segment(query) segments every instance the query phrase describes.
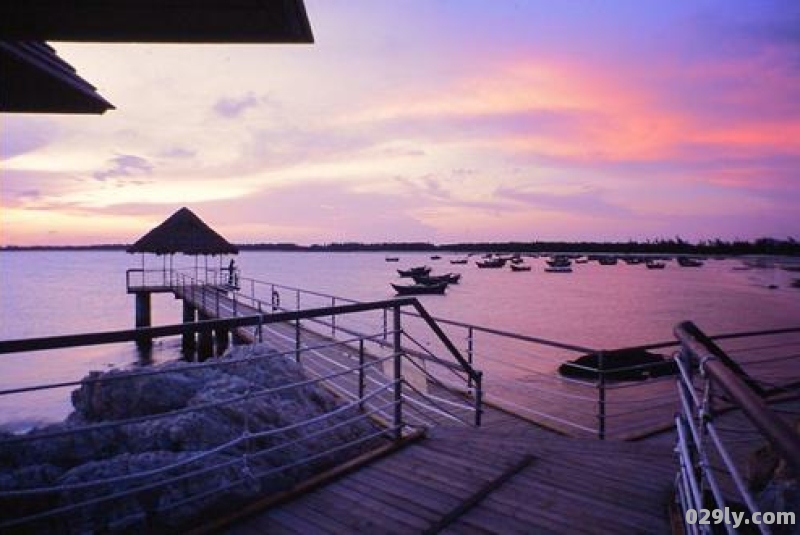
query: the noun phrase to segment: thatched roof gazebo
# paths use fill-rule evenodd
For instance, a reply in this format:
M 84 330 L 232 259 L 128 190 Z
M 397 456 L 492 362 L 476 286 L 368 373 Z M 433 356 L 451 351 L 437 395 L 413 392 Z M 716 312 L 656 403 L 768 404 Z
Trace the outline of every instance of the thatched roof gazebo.
M 238 248 L 230 243 L 210 227 L 188 208 L 183 207 L 127 248 L 127 253 L 150 253 L 161 255 L 180 253 L 188 255 L 215 255 L 238 254 Z
M 151 230 L 125 250 L 129 253 L 142 253 L 142 271 L 146 274 L 144 263 L 145 254 L 149 253 L 164 257 L 162 270 L 164 283 L 166 284 L 166 275 L 169 270 L 171 281 L 172 270 L 172 256 L 178 253 L 195 257 L 195 278 L 200 279 L 198 271 L 198 257 L 203 255 L 205 262 L 205 270 L 204 281 L 208 283 L 208 256 L 220 256 L 220 270 L 213 275 L 216 283 L 219 273 L 223 271 L 222 260 L 223 255 L 238 255 L 238 248 L 229 242 L 210 227 L 188 208 L 183 207 L 163 222 Z M 233 261 L 231 260 L 229 279 L 233 278 Z M 166 259 L 169 255 L 169 269 L 167 271 Z

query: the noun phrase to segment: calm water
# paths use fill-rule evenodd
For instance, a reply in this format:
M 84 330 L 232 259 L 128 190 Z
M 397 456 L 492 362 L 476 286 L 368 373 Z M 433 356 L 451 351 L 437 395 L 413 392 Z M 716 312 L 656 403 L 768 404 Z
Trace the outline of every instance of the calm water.
M 515 273 L 508 270 L 479 269 L 474 265 L 450 265 L 447 255 L 435 262 L 426 254 L 400 254 L 400 263 L 385 263 L 383 253 L 299 253 L 245 252 L 236 259 L 244 276 L 360 300 L 386 299 L 395 295 L 388 283 L 396 279 L 396 269 L 422 264 L 432 265 L 435 272 L 457 271 L 464 274 L 460 285 L 449 287 L 447 296 L 421 296 L 424 305 L 436 316 L 597 348 L 610 348 L 672 339 L 671 328 L 680 320 L 691 319 L 710 333 L 800 325 L 800 290 L 789 287 L 791 273 L 773 269 L 742 271 L 732 269 L 742 264 L 736 260 L 710 260 L 701 268 L 682 268 L 670 262 L 665 270 L 648 270 L 642 265 L 601 266 L 594 263 L 576 266 L 573 274 L 544 274 L 544 259 L 529 259 L 534 271 Z M 133 298 L 125 293 L 125 269 L 142 265 L 139 258 L 120 252 L 0 252 L 0 340 L 130 328 L 133 324 Z M 137 364 L 139 357 L 132 343 L 0 357 L 0 388 L 80 378 L 89 370 Z M 11 428 L 23 428 L 37 422 L 59 419 L 69 412 L 68 391 L 58 390 L 36 397 L 14 396 L 14 402 L 0 400 L 0 422 Z M 179 323 L 181 316 L 180 303 L 168 295 L 153 296 L 153 324 Z M 152 358 L 156 361 L 177 357 L 179 340 L 157 341 Z M 194 265 L 190 257 L 175 257 L 175 267 Z M 148 259 L 147 268 L 161 268 L 160 260 Z M 769 284 L 779 284 L 778 290 L 767 289 Z

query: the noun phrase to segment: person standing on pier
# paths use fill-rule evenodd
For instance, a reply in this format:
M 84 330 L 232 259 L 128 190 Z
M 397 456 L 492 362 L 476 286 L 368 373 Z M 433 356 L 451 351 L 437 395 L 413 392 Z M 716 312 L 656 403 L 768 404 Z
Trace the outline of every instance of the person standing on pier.
M 238 277 L 236 272 L 237 270 L 234 259 L 231 259 L 228 267 L 229 275 L 228 284 L 233 287 L 238 287 Z

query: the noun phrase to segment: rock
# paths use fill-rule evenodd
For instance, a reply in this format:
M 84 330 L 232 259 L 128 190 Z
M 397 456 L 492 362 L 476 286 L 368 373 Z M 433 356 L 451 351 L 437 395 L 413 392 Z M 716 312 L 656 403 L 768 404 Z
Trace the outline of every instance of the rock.
M 376 440 L 328 454 L 304 466 L 271 472 L 274 468 L 291 465 L 304 458 L 334 449 L 339 445 L 376 432 L 378 426 L 366 419 L 334 427 L 362 413 L 353 408 L 314 425 L 295 425 L 336 409 L 340 402 L 328 391 L 314 384 L 272 392 L 277 387 L 307 380 L 299 365 L 264 346 L 236 347 L 214 366 L 206 367 L 180 361 L 142 369 L 89 374 L 72 396 L 75 411 L 65 422 L 33 431 L 23 436 L 31 440 L 19 441 L 6 434 L 7 443 L 0 446 L 0 489 L 27 486 L 71 485 L 155 470 L 204 454 L 202 460 L 130 481 L 119 481 L 14 501 L 11 507 L 1 507 L 10 515 L 24 514 L 111 495 L 140 484 L 142 480 L 150 484 L 166 478 L 234 461 L 228 466 L 139 493 L 90 505 L 75 513 L 40 527 L 44 531 L 73 532 L 135 532 L 155 529 L 170 531 L 189 525 L 200 512 L 205 515 L 231 507 L 264 493 L 285 489 L 314 474 L 377 445 Z M 170 373 L 155 375 L 146 372 L 163 369 Z M 256 436 L 244 441 L 247 432 Z M 92 427 L 111 423 L 99 430 Z M 243 462 L 247 451 L 247 471 Z

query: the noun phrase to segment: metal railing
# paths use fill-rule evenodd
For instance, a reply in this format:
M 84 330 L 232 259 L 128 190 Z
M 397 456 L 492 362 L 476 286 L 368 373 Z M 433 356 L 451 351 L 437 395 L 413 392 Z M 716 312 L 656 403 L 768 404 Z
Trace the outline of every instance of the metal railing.
M 764 500 L 765 487 L 778 484 L 779 471 L 783 471 L 783 477 L 800 477 L 800 437 L 764 399 L 765 389 L 736 362 L 690 321 L 676 326 L 675 333 L 681 345 L 677 363 L 679 368 L 678 389 L 681 409 L 675 418 L 677 433 L 677 451 L 680 469 L 676 479 L 676 497 L 682 513 L 686 533 L 712 533 L 713 523 L 724 524 L 714 517 L 707 525 L 697 521 L 701 510 L 732 511 L 743 514 L 749 524 L 751 519 L 761 519 L 761 523 L 750 525 L 731 521 L 728 515 L 723 527 L 730 533 L 737 533 L 736 524 L 765 533 L 771 533 L 769 524 L 790 519 L 778 503 Z M 765 473 L 756 478 L 751 465 L 748 474 L 744 467 L 765 454 L 771 458 Z M 724 427 L 726 419 L 735 423 L 729 428 Z M 781 490 L 772 487 L 773 494 Z
M 264 328 L 334 315 L 340 317 L 389 308 L 393 328 L 386 332 L 334 341 L 311 337 L 298 337 L 298 345 L 279 352 L 245 359 L 214 359 L 177 369 L 163 368 L 140 369 L 128 377 L 112 375 L 2 390 L 0 397 L 67 387 L 96 388 L 119 381 L 136 381 L 148 377 L 249 365 L 267 357 L 293 360 L 309 379 L 294 384 L 249 390 L 245 393 L 166 412 L 89 424 L 78 428 L 60 427 L 0 439 L 0 462 L 36 450 L 35 445 L 47 443 L 50 451 L 101 438 L 104 433 L 123 433 L 149 423 L 196 414 L 235 414 L 241 425 L 238 433 L 199 452 L 190 452 L 169 463 L 133 473 L 98 480 L 0 489 L 0 531 L 22 529 L 47 530 L 68 519 L 101 517 L 100 510 L 128 506 L 131 500 L 138 504 L 140 518 L 131 521 L 143 529 L 170 527 L 164 517 L 170 509 L 181 510 L 193 502 L 213 508 L 227 495 L 235 504 L 245 494 L 249 499 L 273 489 L 274 482 L 295 473 L 301 479 L 317 472 L 327 459 L 343 460 L 340 453 L 356 450 L 379 439 L 399 440 L 415 428 L 436 419 L 479 424 L 481 375 L 455 353 L 458 368 L 474 386 L 475 403 L 421 390 L 408 378 L 420 368 L 418 360 L 404 352 L 402 346 L 402 307 L 410 307 L 425 313 L 415 298 L 373 303 L 361 303 L 291 312 L 260 314 L 130 330 L 20 340 L 0 341 L 0 354 L 101 344 L 204 332 L 211 329 Z M 277 427 L 249 415 L 248 402 L 300 390 L 319 384 L 342 400 L 336 408 L 314 418 Z M 340 427 L 362 421 L 380 422 L 373 432 L 318 451 L 310 451 L 306 442 Z M 270 454 L 294 449 L 308 454 L 299 458 L 289 455 L 291 462 L 277 463 Z M 366 353 L 365 345 L 373 340 L 381 340 L 388 333 L 392 343 L 376 345 L 383 351 Z M 361 350 L 344 355 L 343 348 L 355 346 Z M 320 429 L 320 423 L 333 418 L 329 428 Z M 86 529 L 104 531 L 108 526 L 90 526 Z M 472 414 L 472 422 L 464 417 Z
M 470 377 L 458 372 L 461 365 L 451 354 L 454 348 L 470 366 L 484 370 L 481 394 L 485 402 L 565 434 L 581 437 L 633 439 L 674 427 L 674 415 L 679 406 L 672 375 L 661 373 L 663 362 L 622 367 L 614 360 L 617 351 L 560 342 L 438 317 L 425 317 L 412 307 L 403 307 L 402 342 L 404 353 L 417 359 L 421 372 L 439 387 L 474 394 L 474 385 Z M 267 314 L 360 303 L 353 299 L 242 276 L 239 281 L 240 289 L 227 292 L 236 306 L 244 305 Z M 296 325 L 297 331 L 312 331 L 333 340 L 342 340 L 368 332 L 382 335 L 366 342 L 370 348 L 391 345 L 389 308 L 369 314 L 319 317 Z M 798 338 L 800 328 L 724 334 L 712 337 L 747 356 L 767 340 L 778 340 L 787 347 L 798 342 L 780 339 L 781 335 L 790 334 Z M 596 355 L 596 365 L 571 364 L 571 369 L 585 372 L 583 377 L 564 376 L 559 373 L 559 366 L 584 355 Z M 671 360 L 671 352 L 680 344 L 674 340 L 624 349 L 660 352 L 668 364 Z M 449 347 L 431 329 L 429 320 L 433 321 L 454 347 Z M 637 375 L 638 381 L 619 380 L 625 373 Z M 190 280 L 185 271 L 178 280 Z M 752 366 L 769 366 L 765 360 Z M 271 336 L 281 337 L 286 334 L 270 332 Z M 796 358 L 790 354 L 780 358 Z

